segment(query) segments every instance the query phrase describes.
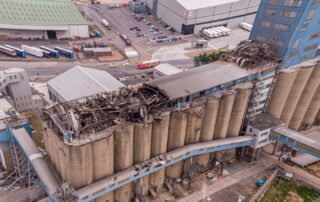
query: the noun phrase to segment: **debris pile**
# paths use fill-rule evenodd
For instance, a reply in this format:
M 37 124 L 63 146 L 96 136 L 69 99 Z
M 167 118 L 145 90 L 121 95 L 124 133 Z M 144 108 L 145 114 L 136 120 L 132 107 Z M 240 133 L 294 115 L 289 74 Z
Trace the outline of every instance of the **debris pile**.
M 160 92 L 146 86 L 136 90 L 129 88 L 122 88 L 118 91 L 97 95 L 93 97 L 87 98 L 83 102 L 75 101 L 62 104 L 58 104 L 45 110 L 43 114 L 45 119 L 52 119 L 57 124 L 58 124 L 61 131 L 67 132 L 74 138 L 80 138 L 80 134 L 93 133 L 98 132 L 110 127 L 129 121 L 130 122 L 136 122 L 145 121 L 149 119 L 151 115 L 157 116 L 162 111 L 171 106 L 168 98 Z
M 239 46 L 229 53 L 224 55 L 223 58 L 224 61 L 237 63 L 240 67 L 246 68 L 248 69 L 259 68 L 264 66 L 268 66 L 273 67 L 278 65 L 281 63 L 281 59 L 277 54 L 273 52 L 267 44 L 254 41 L 244 41 L 240 42 Z

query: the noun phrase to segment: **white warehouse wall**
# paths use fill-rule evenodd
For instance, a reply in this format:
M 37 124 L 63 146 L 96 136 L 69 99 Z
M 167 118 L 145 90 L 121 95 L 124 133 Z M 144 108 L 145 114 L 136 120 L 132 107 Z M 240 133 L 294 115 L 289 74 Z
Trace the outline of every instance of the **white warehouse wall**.
M 261 0 L 241 0 L 237 2 L 225 4 L 213 7 L 202 8 L 198 9 L 188 10 L 188 11 L 175 0 L 158 0 L 158 4 L 157 17 L 181 33 L 182 24 L 191 25 L 195 24 L 194 34 L 196 34 L 204 28 L 209 27 L 216 26 L 225 25 L 230 28 L 238 27 L 241 22 L 245 22 L 253 24 L 256 14 L 254 13 L 258 11 L 259 5 Z M 151 10 L 152 8 L 153 0 L 147 0 L 147 4 Z
M 186 11 L 180 4 L 173 0 L 158 0 L 158 4 L 157 17 L 167 24 L 175 29 L 180 32 L 181 32 L 181 29 L 182 25 L 185 21 L 185 15 Z

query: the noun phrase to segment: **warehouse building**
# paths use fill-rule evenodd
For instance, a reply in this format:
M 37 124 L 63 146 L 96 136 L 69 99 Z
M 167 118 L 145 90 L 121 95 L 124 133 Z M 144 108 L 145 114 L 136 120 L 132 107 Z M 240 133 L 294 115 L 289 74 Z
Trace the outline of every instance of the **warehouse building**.
M 242 22 L 253 23 L 260 4 L 260 0 L 187 0 L 146 0 L 148 8 L 151 10 L 153 14 L 173 28 L 184 34 L 196 34 L 202 29 L 215 26 L 225 26 L 230 28 L 237 27 Z
M 27 0 L 23 1 L 19 0 L 0 0 L 0 37 L 4 38 L 25 39 L 66 39 L 75 37 L 88 38 L 89 36 L 88 24 L 72 1 L 68 0 L 57 0 L 53 1 L 45 0 Z
M 162 64 L 155 66 L 157 67 L 154 67 L 153 75 L 154 79 L 155 79 L 168 76 L 178 73 L 182 72 L 183 70 L 180 69 L 174 66 L 167 63 L 163 64 Z
M 61 102 L 65 102 L 75 100 L 102 93 L 107 92 L 115 91 L 124 86 L 121 82 L 105 71 L 97 70 L 83 67 L 79 66 L 75 66 L 75 67 L 69 70 L 53 79 L 48 82 L 48 88 L 50 99 L 54 101 Z

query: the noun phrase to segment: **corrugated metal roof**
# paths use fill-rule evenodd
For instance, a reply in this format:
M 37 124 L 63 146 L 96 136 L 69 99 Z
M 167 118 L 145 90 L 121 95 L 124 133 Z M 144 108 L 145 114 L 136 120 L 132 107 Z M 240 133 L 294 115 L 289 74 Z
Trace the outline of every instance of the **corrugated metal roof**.
M 239 0 L 176 0 L 179 4 L 183 6 L 186 10 L 191 10 L 204 8 L 213 7 L 225 4 L 241 1 Z
M 79 66 L 77 66 L 51 80 L 48 83 L 49 90 L 52 89 L 61 97 L 66 101 L 74 100 L 86 97 L 105 92 L 109 92 L 117 90 L 122 87 L 126 86 L 123 84 L 107 72 L 105 71 L 87 68 Z
M 205 90 L 242 78 L 249 76 L 250 74 L 249 72 L 243 69 L 239 68 L 236 64 L 223 62 L 215 62 L 199 67 L 186 71 L 158 79 L 146 83 L 144 84 L 158 89 L 167 95 L 171 99 L 175 99 L 187 96 Z
M 163 63 L 165 64 L 156 65 L 158 66 L 154 67 L 154 69 L 160 71 L 162 73 L 167 74 L 165 75 L 170 75 L 182 72 L 182 70 L 174 66 L 167 63 Z
M 87 24 L 79 11 L 72 1 L 68 0 L 0 0 L 0 24 L 19 25 L 47 26 L 77 25 L 82 25 Z

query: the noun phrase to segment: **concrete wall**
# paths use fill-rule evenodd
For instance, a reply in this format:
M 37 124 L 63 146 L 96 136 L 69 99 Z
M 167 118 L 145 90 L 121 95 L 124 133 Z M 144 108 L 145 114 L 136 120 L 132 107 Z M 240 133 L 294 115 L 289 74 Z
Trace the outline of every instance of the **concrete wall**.
M 48 39 L 46 31 L 30 30 L 18 30 L 4 29 L 0 29 L 0 36 L 5 36 L 12 39 Z

